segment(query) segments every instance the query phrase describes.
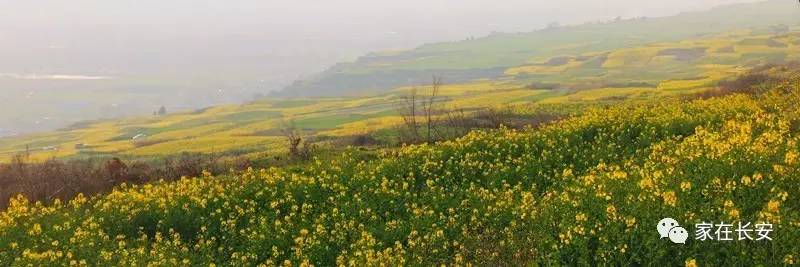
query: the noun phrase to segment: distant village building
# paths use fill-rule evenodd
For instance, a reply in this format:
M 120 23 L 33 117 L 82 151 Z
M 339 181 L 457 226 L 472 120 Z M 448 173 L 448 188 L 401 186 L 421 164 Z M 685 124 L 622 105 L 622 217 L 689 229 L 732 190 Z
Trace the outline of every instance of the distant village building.
M 81 150 L 81 149 L 85 149 L 89 148 L 89 145 L 84 143 L 79 143 L 74 145 L 74 149 Z
M 142 133 L 140 133 L 132 137 L 132 141 L 142 140 L 143 139 L 147 137 L 147 135 Z

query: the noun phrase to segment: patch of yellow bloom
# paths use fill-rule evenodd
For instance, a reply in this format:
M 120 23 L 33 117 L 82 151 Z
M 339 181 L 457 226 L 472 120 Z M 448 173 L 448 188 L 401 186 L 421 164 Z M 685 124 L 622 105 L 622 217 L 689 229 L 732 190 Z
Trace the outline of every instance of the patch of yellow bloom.
M 687 203 L 721 204 L 710 212 L 744 219 L 758 215 L 778 224 L 783 232 L 799 231 L 798 213 L 788 211 L 797 200 L 795 161 L 789 141 L 800 139 L 800 133 L 788 131 L 785 112 L 769 112 L 786 98 L 762 99 L 747 94 L 687 102 L 680 101 L 591 109 L 579 116 L 539 128 L 474 131 L 456 140 L 388 149 L 370 162 L 349 151 L 329 160 L 320 159 L 296 169 L 249 169 L 235 175 L 217 175 L 206 172 L 199 177 L 141 185 L 122 185 L 107 194 L 89 199 L 81 195 L 66 204 L 35 204 L 20 196 L 11 200 L 9 209 L 0 215 L 0 262 L 21 266 L 108 265 L 139 266 L 214 266 L 224 259 L 227 266 L 300 266 L 321 265 L 360 266 L 490 266 L 507 264 L 576 265 L 628 265 L 630 259 L 641 259 L 642 265 L 681 264 L 664 246 L 641 246 L 637 241 L 652 238 L 651 219 L 671 214 L 686 222 L 708 218 L 707 205 L 691 205 Z M 796 264 L 795 253 L 800 248 L 794 234 L 774 236 L 781 246 L 741 246 L 743 255 L 786 255 L 769 259 L 764 265 Z M 712 264 L 716 257 L 730 252 L 723 249 L 688 246 L 684 255 L 701 255 Z M 757 265 L 744 257 L 735 259 L 734 265 Z M 698 266 L 695 258 L 684 259 L 685 266 Z
M 683 192 L 685 192 L 691 190 L 692 186 L 691 182 L 687 181 L 683 182 L 681 182 L 680 187 Z
M 674 191 L 668 191 L 661 194 L 664 201 L 664 203 L 670 206 L 676 206 L 677 201 L 677 197 Z
M 691 258 L 690 258 L 685 261 L 685 267 L 696 267 L 698 266 L 695 259 Z

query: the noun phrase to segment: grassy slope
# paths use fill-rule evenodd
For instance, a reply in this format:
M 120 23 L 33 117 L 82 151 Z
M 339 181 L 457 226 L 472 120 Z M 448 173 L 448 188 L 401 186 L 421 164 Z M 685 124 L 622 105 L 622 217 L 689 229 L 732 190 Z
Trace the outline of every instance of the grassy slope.
M 679 265 L 693 260 L 702 265 L 779 265 L 796 261 L 800 250 L 799 171 L 800 114 L 796 108 L 800 93 L 799 79 L 773 86 L 771 92 L 759 97 L 740 95 L 689 102 L 674 101 L 600 109 L 535 130 L 475 132 L 457 140 L 431 145 L 408 146 L 366 163 L 350 152 L 331 160 L 319 161 L 295 174 L 276 169 L 246 172 L 237 177 L 207 177 L 136 187 L 121 187 L 111 194 L 89 201 L 78 199 L 66 206 L 40 207 L 18 199 L 9 212 L 0 214 L 0 262 L 41 265 L 86 261 L 101 264 L 227 264 L 234 265 L 304 263 L 319 265 L 346 264 L 360 266 L 379 264 L 436 265 L 444 264 L 521 265 L 532 263 L 564 265 Z M 688 226 L 705 221 L 770 222 L 777 225 L 771 241 L 690 242 L 680 246 L 658 238 L 654 225 L 667 215 Z
M 383 91 L 393 87 L 426 82 L 432 73 L 439 73 L 459 82 L 480 78 L 498 76 L 497 68 L 503 69 L 531 62 L 539 62 L 555 56 L 581 54 L 633 47 L 655 42 L 671 42 L 705 35 L 750 28 L 762 30 L 777 24 L 796 25 L 800 12 L 795 3 L 775 0 L 767 2 L 720 7 L 706 12 L 688 13 L 670 17 L 632 20 L 601 24 L 590 24 L 560 28 L 555 30 L 543 30 L 530 33 L 498 34 L 483 38 L 454 42 L 425 45 L 411 50 L 387 53 L 377 53 L 363 57 L 352 63 L 340 64 L 310 80 L 298 83 L 282 91 L 283 95 L 339 95 L 346 93 L 363 94 L 370 91 Z
M 626 99 L 638 99 L 646 101 L 701 91 L 713 86 L 718 81 L 740 73 L 749 66 L 761 63 L 797 59 L 800 54 L 800 33 L 794 33 L 778 36 L 741 31 L 676 42 L 654 43 L 636 47 L 594 53 L 553 55 L 553 58 L 570 58 L 565 62 L 547 59 L 508 68 L 503 77 L 462 83 L 448 84 L 441 89 L 440 95 L 448 100 L 441 105 L 445 108 L 497 107 L 511 105 L 549 104 L 556 105 L 581 103 L 614 102 Z M 357 98 L 309 98 L 265 100 L 248 104 L 213 107 L 193 112 L 172 114 L 164 117 L 137 118 L 87 123 L 74 129 L 42 134 L 0 139 L 0 160 L 7 160 L 16 153 L 24 152 L 27 146 L 32 148 L 32 158 L 68 157 L 104 154 L 129 157 L 156 157 L 185 151 L 264 155 L 284 154 L 280 130 L 285 120 L 294 120 L 297 126 L 306 130 L 307 134 L 319 137 L 339 137 L 369 133 L 392 127 L 401 121 L 395 112 L 400 99 L 411 87 L 402 87 L 383 94 Z M 552 83 L 564 88 L 560 90 L 544 90 L 526 87 L 533 81 Z M 148 134 L 146 143 L 136 145 L 130 139 L 139 133 Z M 704 51 L 690 59 L 678 59 L 690 49 L 700 49 Z M 89 145 L 88 149 L 75 150 L 75 145 L 81 143 Z M 41 149 L 49 146 L 58 147 L 57 151 Z M 683 52 L 673 55 L 663 53 L 678 50 Z M 423 95 L 429 88 L 417 87 Z

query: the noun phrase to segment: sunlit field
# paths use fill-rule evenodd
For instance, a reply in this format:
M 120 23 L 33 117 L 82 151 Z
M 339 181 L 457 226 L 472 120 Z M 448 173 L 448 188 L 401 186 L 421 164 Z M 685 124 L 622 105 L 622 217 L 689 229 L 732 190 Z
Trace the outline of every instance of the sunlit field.
M 0 262 L 15 262 L 20 265 L 136 265 L 147 263 L 162 265 L 354 265 L 551 265 L 594 265 L 598 264 L 687 265 L 709 262 L 724 265 L 792 265 L 800 256 L 800 224 L 798 178 L 800 147 L 799 78 L 762 86 L 752 94 L 736 94 L 705 100 L 618 104 L 615 108 L 588 109 L 581 115 L 536 129 L 475 131 L 459 139 L 428 145 L 413 145 L 386 152 L 373 161 L 360 161 L 353 150 L 329 159 L 317 159 L 306 168 L 294 172 L 278 169 L 249 170 L 236 176 L 211 176 L 138 186 L 122 185 L 107 195 L 88 199 L 83 197 L 46 206 L 18 197 L 0 217 Z M 778 225 L 771 241 L 705 242 L 691 240 L 680 246 L 657 238 L 654 223 L 666 215 L 686 223 L 704 220 L 769 222 Z

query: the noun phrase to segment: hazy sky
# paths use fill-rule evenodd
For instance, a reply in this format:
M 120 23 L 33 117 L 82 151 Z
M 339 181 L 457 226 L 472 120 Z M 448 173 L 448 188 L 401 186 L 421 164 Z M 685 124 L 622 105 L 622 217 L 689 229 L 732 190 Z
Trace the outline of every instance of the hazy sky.
M 29 50 L 42 49 L 64 49 L 73 53 L 97 52 L 95 56 L 86 56 L 81 64 L 75 64 L 73 72 L 106 70 L 126 72 L 113 61 L 130 61 L 129 57 L 166 56 L 160 53 L 138 54 L 123 46 L 127 44 L 145 49 L 152 47 L 161 51 L 177 50 L 181 53 L 200 52 L 207 54 L 206 46 L 217 50 L 207 63 L 225 61 L 227 53 L 231 57 L 248 57 L 252 54 L 226 51 L 231 50 L 256 51 L 260 56 L 284 59 L 299 55 L 301 64 L 287 68 L 288 76 L 309 74 L 340 60 L 349 59 L 366 51 L 413 46 L 426 42 L 462 39 L 471 36 L 481 36 L 493 31 L 531 31 L 553 21 L 571 24 L 623 16 L 662 16 L 747 0 L 557 0 L 414 0 L 392 1 L 364 0 L 299 0 L 283 1 L 265 0 L 23 0 L 0 0 L 0 41 L 1 55 L 9 56 L 42 53 Z M 68 60 L 59 61 L 60 56 L 46 60 L 26 58 L 15 59 L 12 67 L 0 65 L 0 70 L 23 72 L 36 70 L 45 71 L 68 71 Z M 128 68 L 147 68 L 182 63 L 170 61 L 170 54 L 162 60 L 135 59 Z
M 293 0 L 282 1 L 264 0 L 45 0 L 1 0 L 0 5 L 0 21 L 5 27 L 66 30 L 143 29 L 173 33 L 177 30 L 223 32 L 258 26 L 264 31 L 277 34 L 300 35 L 318 34 L 324 36 L 346 31 L 376 30 L 380 28 L 401 33 L 413 30 L 434 31 L 446 26 L 463 25 L 449 31 L 458 34 L 480 34 L 490 30 L 513 31 L 527 31 L 537 28 L 546 21 L 561 21 L 567 23 L 574 23 L 618 16 L 662 16 L 690 10 L 704 9 L 716 5 L 747 1 L 741 0 L 579 0 L 412 0 L 392 1 L 370 0 Z

